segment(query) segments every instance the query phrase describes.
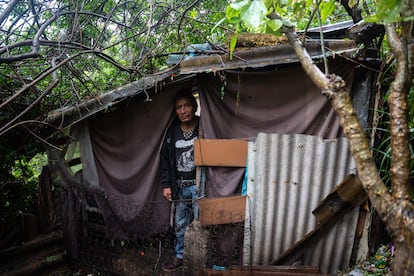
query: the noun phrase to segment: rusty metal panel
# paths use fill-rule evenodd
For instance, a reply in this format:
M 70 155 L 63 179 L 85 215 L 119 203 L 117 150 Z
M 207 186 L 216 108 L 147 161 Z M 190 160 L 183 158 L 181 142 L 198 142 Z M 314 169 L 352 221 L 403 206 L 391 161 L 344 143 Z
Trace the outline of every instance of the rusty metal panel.
M 276 46 L 270 46 L 258 47 L 247 50 L 236 51 L 232 59 L 230 59 L 229 53 L 221 55 L 218 54 L 206 56 L 198 56 L 190 58 L 180 63 L 180 74 L 185 74 L 209 72 L 214 72 L 222 70 L 252 68 L 256 68 L 274 65 L 286 64 L 298 62 L 298 58 L 293 49 L 289 44 L 281 44 Z M 344 55 L 351 58 L 355 56 L 359 50 L 354 41 L 350 40 L 327 40 L 325 43 L 325 57 L 335 57 L 335 55 Z M 305 45 L 312 59 L 317 60 L 321 60 L 323 56 L 319 40 L 308 40 Z
M 317 226 L 317 221 L 311 212 L 317 207 L 319 202 L 326 196 L 348 175 L 356 172 L 355 163 L 348 149 L 347 139 L 343 138 L 328 140 L 323 140 L 319 137 L 307 135 L 269 134 L 260 133 L 255 142 L 249 142 L 248 165 L 248 181 L 247 194 L 248 198 L 246 215 L 243 265 L 268 265 L 305 236 Z M 333 227 L 301 257 L 301 265 L 310 266 L 318 266 L 323 273 L 336 273 L 338 269 L 343 269 L 348 265 L 351 255 L 358 215 L 358 207 L 344 216 L 343 220 Z

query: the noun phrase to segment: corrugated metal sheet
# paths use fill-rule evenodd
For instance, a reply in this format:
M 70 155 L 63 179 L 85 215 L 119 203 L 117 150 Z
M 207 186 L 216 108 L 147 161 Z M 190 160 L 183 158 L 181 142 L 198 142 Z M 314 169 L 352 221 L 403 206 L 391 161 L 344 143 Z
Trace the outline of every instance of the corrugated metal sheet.
M 346 138 L 330 140 L 323 140 L 318 137 L 306 135 L 271 134 L 260 133 L 255 141 L 249 143 L 248 177 L 248 186 L 247 190 L 248 200 L 244 250 L 244 265 L 268 265 L 307 234 L 315 228 L 317 222 L 312 213 L 320 201 L 326 196 L 350 173 L 356 173 L 354 160 L 349 152 Z M 349 262 L 352 250 L 358 214 L 358 207 L 355 210 L 347 214 L 340 223 L 332 228 L 317 244 L 308 250 L 302 258 L 302 265 L 319 266 L 322 273 L 336 273 L 338 268 L 344 268 Z
M 289 64 L 299 62 L 297 57 L 291 45 L 287 44 L 282 44 L 274 46 L 255 47 L 249 50 L 243 50 L 235 52 L 232 60 L 229 54 L 204 56 L 198 56 L 190 58 L 180 63 L 180 74 L 185 74 L 209 72 L 214 72 L 222 70 L 240 69 L 247 68 L 258 68 L 273 65 Z M 355 57 L 360 48 L 351 40 L 325 40 L 325 57 L 331 57 L 338 55 L 344 55 L 348 57 Z M 305 45 L 308 52 L 313 60 L 321 60 L 323 56 L 319 40 L 308 40 Z

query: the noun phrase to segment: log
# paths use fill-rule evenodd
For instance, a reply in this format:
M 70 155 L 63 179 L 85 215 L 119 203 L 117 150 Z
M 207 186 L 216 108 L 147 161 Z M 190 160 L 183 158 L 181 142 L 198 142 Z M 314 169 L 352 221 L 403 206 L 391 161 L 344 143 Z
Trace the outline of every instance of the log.
M 63 236 L 62 231 L 58 231 L 56 232 L 52 232 L 48 234 L 42 235 L 35 239 L 20 245 L 8 248 L 0 251 L 0 259 L 4 260 L 2 259 L 8 258 L 28 252 L 40 247 L 62 240 Z

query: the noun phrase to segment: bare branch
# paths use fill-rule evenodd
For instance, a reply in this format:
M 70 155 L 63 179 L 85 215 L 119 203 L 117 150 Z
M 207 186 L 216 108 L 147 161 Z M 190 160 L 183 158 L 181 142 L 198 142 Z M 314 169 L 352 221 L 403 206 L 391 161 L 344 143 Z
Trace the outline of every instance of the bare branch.
M 6 63 L 9 63 L 29 58 L 34 58 L 39 56 L 38 52 L 40 47 L 40 37 L 43 33 L 46 28 L 47 27 L 54 21 L 56 20 L 57 16 L 53 15 L 50 19 L 45 22 L 38 31 L 32 41 L 32 52 L 27 54 L 23 54 L 9 57 L 1 59 Z M 7 47 L 6 45 L 6 50 L 2 50 L 4 51 L 8 51 Z
M 19 90 L 12 96 L 2 103 L 0 105 L 0 109 L 4 107 L 4 106 L 8 104 L 19 96 L 31 87 L 35 85 L 40 81 L 66 63 L 79 56 L 82 55 L 90 53 L 95 53 L 99 51 L 92 50 L 88 50 L 86 51 L 80 52 L 64 60 L 55 66 L 50 68 L 44 72 L 29 84 L 26 85 Z
M 0 26 L 1 26 L 4 20 L 8 17 L 10 13 L 14 8 L 20 0 L 14 0 L 10 1 L 6 8 L 4 10 L 0 15 Z
M 102 36 L 108 25 L 108 23 L 112 20 L 110 20 L 112 15 L 114 11 L 117 7 L 118 3 L 117 2 L 115 6 L 114 6 L 109 14 L 106 19 L 105 24 L 102 30 L 96 40 L 95 43 L 92 48 L 95 49 L 97 46 L 99 41 Z
M 356 23 L 362 20 L 362 15 L 361 10 L 359 7 L 359 1 L 357 0 L 352 7 L 349 4 L 350 0 L 340 0 L 341 5 L 344 7 L 348 14 L 348 15 L 352 17 L 354 23 Z M 365 4 L 365 1 L 364 2 Z
M 90 48 L 79 43 L 71 41 L 60 41 L 44 40 L 40 40 L 37 42 L 41 45 L 43 45 L 53 47 L 65 47 L 73 49 L 76 49 L 85 50 Z M 24 46 L 29 46 L 33 44 L 33 40 L 24 40 L 0 49 L 0 55 L 5 53 L 8 51 L 12 50 L 12 49 Z M 10 62 L 6 62 L 11 58 L 0 58 L 0 63 L 8 63 Z M 18 59 L 21 60 L 23 59 Z
M 182 22 L 185 17 L 186 13 L 194 7 L 200 0 L 195 0 L 195 1 L 188 6 L 188 7 L 183 13 L 181 17 L 180 21 L 178 25 L 177 34 L 177 35 L 180 43 L 182 40 L 180 33 L 181 27 Z
M 320 5 L 316 6 L 317 16 L 318 14 L 318 20 L 320 28 L 320 33 L 321 49 L 323 58 L 324 66 L 325 69 L 324 72 L 326 75 L 329 74 L 329 71 L 327 58 L 325 54 L 325 48 L 324 37 L 322 27 L 322 21 L 319 6 Z
M 35 137 L 42 142 L 60 151 L 63 149 L 53 145 L 47 141 L 36 134 L 28 128 L 27 127 L 26 125 L 29 124 L 36 124 L 45 125 L 54 129 L 61 132 L 63 135 L 71 137 L 61 129 L 60 129 L 53 125 L 46 122 L 35 120 L 25 120 L 27 121 L 22 121 L 18 123 L 17 123 L 10 128 L 12 128 L 19 127 L 17 126 L 23 125 L 26 129 L 29 132 Z
M 0 136 L 4 135 L 4 134 L 12 128 L 11 125 L 19 119 L 25 114 L 29 111 L 43 99 L 46 95 L 50 93 L 53 89 L 59 82 L 58 78 L 57 80 L 56 78 L 43 93 L 33 102 L 19 114 L 3 126 L 0 129 Z

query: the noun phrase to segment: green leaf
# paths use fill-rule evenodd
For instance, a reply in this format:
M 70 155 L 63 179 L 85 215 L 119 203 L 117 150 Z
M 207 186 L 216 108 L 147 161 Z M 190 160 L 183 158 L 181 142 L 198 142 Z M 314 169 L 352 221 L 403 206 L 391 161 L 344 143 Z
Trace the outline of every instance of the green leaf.
M 232 3 L 228 6 L 235 10 L 240 10 L 246 6 L 249 5 L 250 1 L 251 0 L 241 0 L 243 1 Z
M 267 23 L 267 33 L 269 33 L 277 35 L 281 34 L 279 32 L 279 31 L 283 24 L 282 20 L 276 19 L 272 20 L 269 20 Z
M 230 49 L 229 57 L 231 61 L 233 57 L 233 53 L 235 49 L 238 37 L 238 33 L 235 33 L 232 38 L 230 42 L 230 46 L 229 49 L 230 47 L 229 51 Z
M 223 23 L 226 19 L 227 18 L 223 18 L 217 22 L 213 27 L 211 30 L 211 33 L 213 33 L 215 29 Z
M 248 29 L 254 31 L 259 31 L 261 25 L 262 27 L 267 19 L 266 15 L 267 13 L 267 9 L 265 4 L 263 0 L 254 0 L 256 1 L 251 1 L 249 6 L 246 10 L 242 10 L 241 15 L 242 18 Z
M 269 10 L 272 10 L 277 4 L 278 0 L 265 0 L 264 3 Z
M 332 14 L 335 9 L 335 2 L 331 0 L 332 1 L 322 3 L 320 7 L 321 17 L 322 22 L 325 22 L 328 17 Z
M 290 5 L 291 3 L 291 1 L 287 0 L 280 0 L 278 1 L 279 3 L 280 8 L 281 7 Z
M 229 22 L 233 24 L 240 22 L 240 10 L 234 9 L 230 6 L 229 5 L 226 9 L 226 17 Z
M 407 22 L 408 21 L 414 21 L 414 16 L 409 16 L 407 17 L 403 17 L 402 20 Z
M 223 100 L 225 95 L 225 90 L 224 85 L 222 85 L 220 91 L 220 100 Z
M 403 0 L 381 0 L 377 2 L 376 11 L 377 11 L 376 15 L 378 20 L 381 21 L 388 22 L 392 22 L 401 21 L 400 13 L 403 2 Z

